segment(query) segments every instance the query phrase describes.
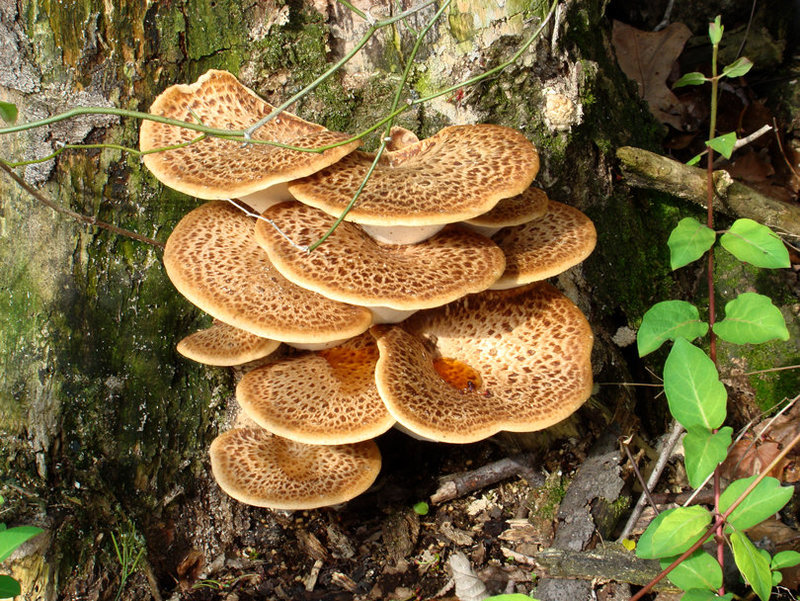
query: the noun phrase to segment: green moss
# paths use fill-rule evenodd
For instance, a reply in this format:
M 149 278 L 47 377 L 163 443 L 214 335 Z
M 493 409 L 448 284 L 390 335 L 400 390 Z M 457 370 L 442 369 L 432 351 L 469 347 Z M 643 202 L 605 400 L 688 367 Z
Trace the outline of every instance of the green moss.
M 465 42 L 471 40 L 475 33 L 474 22 L 474 17 L 471 12 L 463 13 L 456 12 L 455 9 L 448 15 L 448 24 L 451 35 L 459 42 Z
M 743 292 L 754 291 L 767 296 L 781 309 L 790 333 L 789 341 L 773 341 L 756 345 L 736 345 L 722 341 L 718 343 L 718 360 L 722 373 L 729 373 L 732 368 L 740 372 L 750 372 L 800 364 L 800 326 L 796 306 L 797 299 L 791 294 L 791 287 L 786 284 L 784 271 L 761 269 L 739 261 L 721 247 L 715 254 L 715 287 L 718 308 L 717 320 L 724 318 L 724 305 Z M 784 399 L 795 396 L 800 385 L 800 373 L 796 370 L 784 370 L 749 376 L 748 381 L 753 392 L 757 406 L 762 410 L 770 409 Z

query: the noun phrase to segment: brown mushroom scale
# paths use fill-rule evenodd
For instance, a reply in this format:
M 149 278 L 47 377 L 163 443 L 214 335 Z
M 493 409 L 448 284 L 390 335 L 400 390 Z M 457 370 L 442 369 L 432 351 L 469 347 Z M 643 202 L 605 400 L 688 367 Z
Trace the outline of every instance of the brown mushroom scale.
M 212 137 L 183 147 L 145 155 L 144 163 L 161 182 L 182 192 L 204 199 L 224 199 L 249 194 L 279 183 L 308 175 L 337 161 L 360 144 L 356 141 L 317 153 L 304 152 L 258 143 L 249 144 Z M 265 102 L 228 72 L 211 70 L 199 78 L 195 84 L 173 86 L 164 91 L 154 102 L 150 109 L 152 114 L 197 124 L 199 119 L 203 125 L 220 129 L 244 130 L 272 112 L 275 107 Z M 303 148 L 316 148 L 348 140 L 348 135 L 327 130 L 323 127 L 303 120 L 292 114 L 284 112 L 255 131 L 252 138 L 261 141 L 265 140 Z M 199 132 L 181 127 L 145 120 L 140 131 L 140 149 L 145 151 L 187 143 L 199 137 Z
M 369 327 L 372 317 L 368 309 L 336 302 L 292 284 L 277 272 L 253 236 L 254 220 L 229 203 L 219 201 L 206 204 L 190 212 L 179 222 L 167 242 L 163 260 L 168 275 L 175 286 L 188 300 L 221 321 L 263 337 L 293 343 L 325 343 L 358 335 Z
M 385 152 L 346 220 L 374 226 L 417 226 L 450 223 L 470 219 L 488 211 L 501 199 L 520 194 L 529 186 L 538 171 L 538 154 L 532 144 L 518 131 L 500 126 L 484 124 L 447 127 L 430 138 L 404 146 L 399 151 Z M 356 151 L 330 167 L 289 184 L 289 191 L 299 200 L 337 217 L 347 207 L 374 159 L 374 155 Z
M 278 437 L 260 428 L 238 428 L 224 433 L 213 441 L 210 450 L 212 471 L 217 482 L 225 492 L 239 501 L 252 505 L 277 509 L 311 509 L 345 502 L 360 494 L 372 484 L 380 469 L 381 458 L 376 444 L 372 440 L 350 445 L 325 446 L 304 444 Z
M 534 431 L 553 425 L 573 413 L 590 395 L 592 384 L 590 357 L 593 336 L 585 317 L 573 303 L 549 284 L 539 283 L 524 288 L 475 294 L 441 308 L 418 313 L 402 326 L 371 328 L 378 341 L 380 356 L 376 370 L 376 385 L 387 407 L 400 424 L 422 437 L 442 442 L 465 443 L 477 441 L 501 431 Z M 443 379 L 435 367 L 435 361 L 440 358 L 456 361 L 475 370 L 481 379 L 474 384 L 460 388 Z
M 495 207 L 488 212 L 467 221 L 468 224 L 485 228 L 499 228 L 520 225 L 540 218 L 547 213 L 548 198 L 544 191 L 538 188 L 531 186 L 521 194 L 499 201 Z
M 259 219 L 255 231 L 255 238 L 267 252 L 273 265 L 287 278 L 298 285 L 336 300 L 369 307 L 378 306 L 401 310 L 415 310 L 443 305 L 467 294 L 488 288 L 504 271 L 505 259 L 502 251 L 488 238 L 452 225 L 422 243 L 403 246 L 382 244 L 375 241 L 355 224 L 341 223 L 331 237 L 311 254 L 302 249 L 317 240 L 333 225 L 334 218 L 321 211 L 297 202 L 289 202 L 272 207 L 263 213 L 273 224 Z
M 385 407 L 375 387 L 374 368 L 379 355 L 373 337 L 366 333 L 334 348 L 317 352 L 306 352 L 256 369 L 247 373 L 237 386 L 236 397 L 243 410 L 258 424 L 271 432 L 290 439 L 311 444 L 338 444 L 358 442 L 376 437 L 386 431 L 395 423 Z

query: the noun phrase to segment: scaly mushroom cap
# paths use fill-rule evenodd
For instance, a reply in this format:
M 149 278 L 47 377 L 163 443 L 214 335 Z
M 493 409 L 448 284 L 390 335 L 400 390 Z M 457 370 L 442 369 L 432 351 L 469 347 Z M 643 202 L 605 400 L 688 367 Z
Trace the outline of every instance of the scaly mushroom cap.
M 209 137 L 198 142 L 181 148 L 144 155 L 144 163 L 161 182 L 184 193 L 203 199 L 217 199 L 230 198 L 253 193 L 278 183 L 309 175 L 335 162 L 359 146 L 358 141 L 327 150 L 320 154 L 286 149 L 264 144 L 249 144 Z M 209 70 L 192 85 L 173 85 L 157 97 L 149 110 L 152 114 L 197 124 L 198 117 L 203 125 L 221 129 L 244 130 L 273 111 L 274 107 L 265 102 L 228 72 Z M 316 148 L 349 139 L 348 135 L 327 130 L 321 126 L 305 121 L 294 115 L 284 112 L 254 132 L 252 139 L 273 141 L 297 147 Z M 140 132 L 140 150 L 145 151 L 185 143 L 198 137 L 198 132 L 180 127 L 144 120 Z
M 488 211 L 501 199 L 520 194 L 529 186 L 538 171 L 539 163 L 538 154 L 532 144 L 518 131 L 500 126 L 484 124 L 447 127 L 430 138 L 404 146 L 400 150 L 384 153 L 354 207 L 345 218 L 349 221 L 376 226 L 416 226 L 450 223 L 470 219 Z M 337 163 L 308 177 L 289 183 L 289 190 L 298 200 L 336 216 L 342 213 L 363 180 L 375 156 L 359 151 L 350 154 Z
M 451 225 L 423 243 L 403 246 L 381 244 L 369 237 L 359 226 L 344 222 L 340 224 L 330 238 L 310 254 L 298 247 L 310 245 L 324 235 L 334 223 L 334 218 L 319 210 L 297 202 L 279 204 L 264 212 L 263 216 L 271 220 L 284 235 L 264 220 L 259 220 L 255 229 L 255 238 L 267 252 L 274 267 L 293 283 L 336 300 L 363 306 L 382 306 L 394 309 L 411 310 L 440 306 L 470 293 L 486 289 L 504 272 L 505 260 L 502 251 L 488 238 Z
M 376 369 L 376 385 L 388 409 L 400 424 L 422 437 L 440 442 L 461 443 L 475 442 L 501 431 L 533 431 L 547 428 L 570 415 L 588 399 L 592 388 L 590 357 L 593 336 L 585 317 L 575 305 L 553 287 L 542 282 L 524 288 L 473 295 L 440 308 L 416 314 L 401 326 L 376 326 L 370 330 L 377 338 L 380 356 Z
M 390 428 L 395 421 L 386 409 L 375 387 L 374 371 L 378 356 L 377 346 L 372 336 L 366 333 L 334 348 L 316 352 L 306 352 L 248 372 L 237 386 L 236 397 L 243 410 L 260 426 L 282 437 L 310 444 L 341 444 L 358 442 L 376 437 Z
M 246 504 L 277 509 L 293 510 L 312 509 L 346 502 L 365 491 L 374 481 L 380 471 L 381 457 L 376 444 L 372 440 L 350 445 L 309 445 L 288 440 L 274 435 L 260 428 L 237 428 L 224 433 L 213 441 L 209 450 L 213 475 L 221 488 L 230 496 Z
M 507 262 L 505 273 L 490 287 L 497 290 L 506 289 L 555 276 L 578 264 L 588 257 L 595 248 L 597 237 L 595 228 L 591 220 L 580 211 L 562 203 L 550 201 L 545 216 L 522 225 L 503 229 L 491 238 L 504 250 Z
M 500 228 L 521 225 L 540 218 L 547 213 L 548 198 L 545 192 L 537 187 L 531 186 L 519 195 L 500 200 L 493 209 L 466 222 L 467 224 L 487 228 Z
M 367 309 L 336 302 L 292 284 L 273 268 L 265 251 L 256 243 L 253 235 L 254 221 L 238 209 L 223 201 L 216 201 L 204 205 L 188 213 L 178 224 L 167 241 L 163 259 L 167 274 L 177 289 L 191 302 L 214 317 L 235 327 L 266 338 L 292 343 L 323 343 L 355 336 L 365 331 L 371 323 L 371 313 Z
M 278 348 L 280 342 L 257 336 L 219 321 L 215 320 L 212 326 L 189 335 L 179 342 L 176 350 L 185 357 L 203 364 L 219 366 L 232 366 L 239 365 L 268 356 Z
M 389 139 L 386 148 L 387 151 L 396 151 L 412 144 L 418 143 L 419 139 L 415 133 L 401 126 L 393 126 L 390 131 Z

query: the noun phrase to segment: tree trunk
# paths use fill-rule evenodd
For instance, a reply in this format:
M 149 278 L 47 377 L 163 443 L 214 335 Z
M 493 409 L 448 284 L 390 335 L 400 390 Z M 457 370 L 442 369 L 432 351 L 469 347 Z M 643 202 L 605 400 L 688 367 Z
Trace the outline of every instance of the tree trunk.
M 208 475 L 207 446 L 227 420 L 233 380 L 231 370 L 194 365 L 174 352 L 176 341 L 210 321 L 176 293 L 162 269 L 160 248 L 75 222 L 43 206 L 1 173 L 2 233 L 0 240 L 0 435 L 5 522 L 42 525 L 48 531 L 21 551 L 11 569 L 22 581 L 28 599 L 111 598 L 123 583 L 111 536 L 145 552 L 141 570 L 125 584 L 125 598 L 166 598 L 197 576 L 253 548 L 261 556 L 263 574 L 282 561 L 264 552 L 291 519 L 240 505 L 219 493 Z M 619 327 L 636 323 L 653 298 L 671 286 L 663 243 L 671 223 L 662 207 L 635 200 L 612 186 L 613 149 L 622 145 L 653 147 L 660 131 L 615 63 L 601 0 L 570 1 L 561 7 L 553 25 L 511 66 L 494 78 L 402 114 L 399 123 L 426 137 L 449 123 L 493 122 L 521 129 L 539 147 L 543 164 L 538 180 L 552 198 L 579 207 L 596 221 L 599 247 L 585 265 L 558 277 L 558 285 L 584 309 L 596 333 L 595 370 L 601 379 L 618 380 L 627 374 L 619 347 L 610 340 Z M 209 68 L 228 69 L 267 100 L 277 104 L 308 83 L 351 48 L 367 26 L 338 2 L 179 0 L 167 2 L 103 2 L 99 0 L 0 0 L 0 99 L 18 104 L 22 123 L 80 105 L 103 105 L 146 111 L 155 96 L 172 83 L 190 83 Z M 198 201 L 161 186 L 134 157 L 115 150 L 67 151 L 56 160 L 23 169 L 26 180 L 59 205 L 164 242 L 175 224 Z M 427 95 L 507 60 L 536 27 L 548 8 L 535 1 L 455 0 L 426 39 L 406 93 Z M 379 33 L 347 67 L 293 107 L 293 112 L 330 128 L 356 133 L 386 113 L 412 42 L 408 27 L 400 23 Z M 103 142 L 137 146 L 138 122 L 94 116 L 3 137 L 2 158 L 13 160 L 48 155 L 61 142 Z M 626 394 L 605 390 L 587 415 L 606 414 L 628 401 Z M 431 6 L 409 18 L 408 25 L 419 30 L 436 10 Z M 382 509 L 355 504 L 365 522 Z M 586 418 L 573 424 L 572 434 L 585 435 Z M 354 3 L 366 11 L 372 3 Z

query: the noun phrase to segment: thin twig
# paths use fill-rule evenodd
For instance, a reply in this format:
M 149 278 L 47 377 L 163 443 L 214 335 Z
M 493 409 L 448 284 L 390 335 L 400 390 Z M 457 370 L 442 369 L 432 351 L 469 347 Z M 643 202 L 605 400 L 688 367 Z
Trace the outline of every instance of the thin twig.
M 674 448 L 683 432 L 683 428 L 677 421 L 673 421 L 673 426 L 668 438 L 665 443 L 644 490 L 651 490 L 655 487 L 671 455 Z M 647 495 L 643 492 L 640 496 L 619 538 L 620 541 L 630 536 L 642 512 L 647 501 Z
M 774 117 L 773 120 L 773 126 L 776 140 L 782 155 L 787 165 L 796 178 L 800 179 L 800 175 L 792 164 L 789 160 L 786 154 L 782 144 L 778 130 L 777 123 Z
M 631 453 L 629 447 L 630 441 L 630 437 L 625 438 L 627 439 L 620 438 L 619 441 L 630 463 L 648 501 L 655 512 L 657 516 L 659 512 L 650 492 L 648 485 L 645 481 L 632 454 Z
M 101 221 L 94 217 L 87 216 L 70 210 L 60 206 L 53 202 L 31 186 L 4 164 L 0 161 L 0 166 L 8 175 L 13 180 L 23 189 L 40 202 L 55 211 L 61 213 L 87 225 L 99 227 L 120 235 L 163 249 L 165 245 L 158 241 L 128 230 Z

